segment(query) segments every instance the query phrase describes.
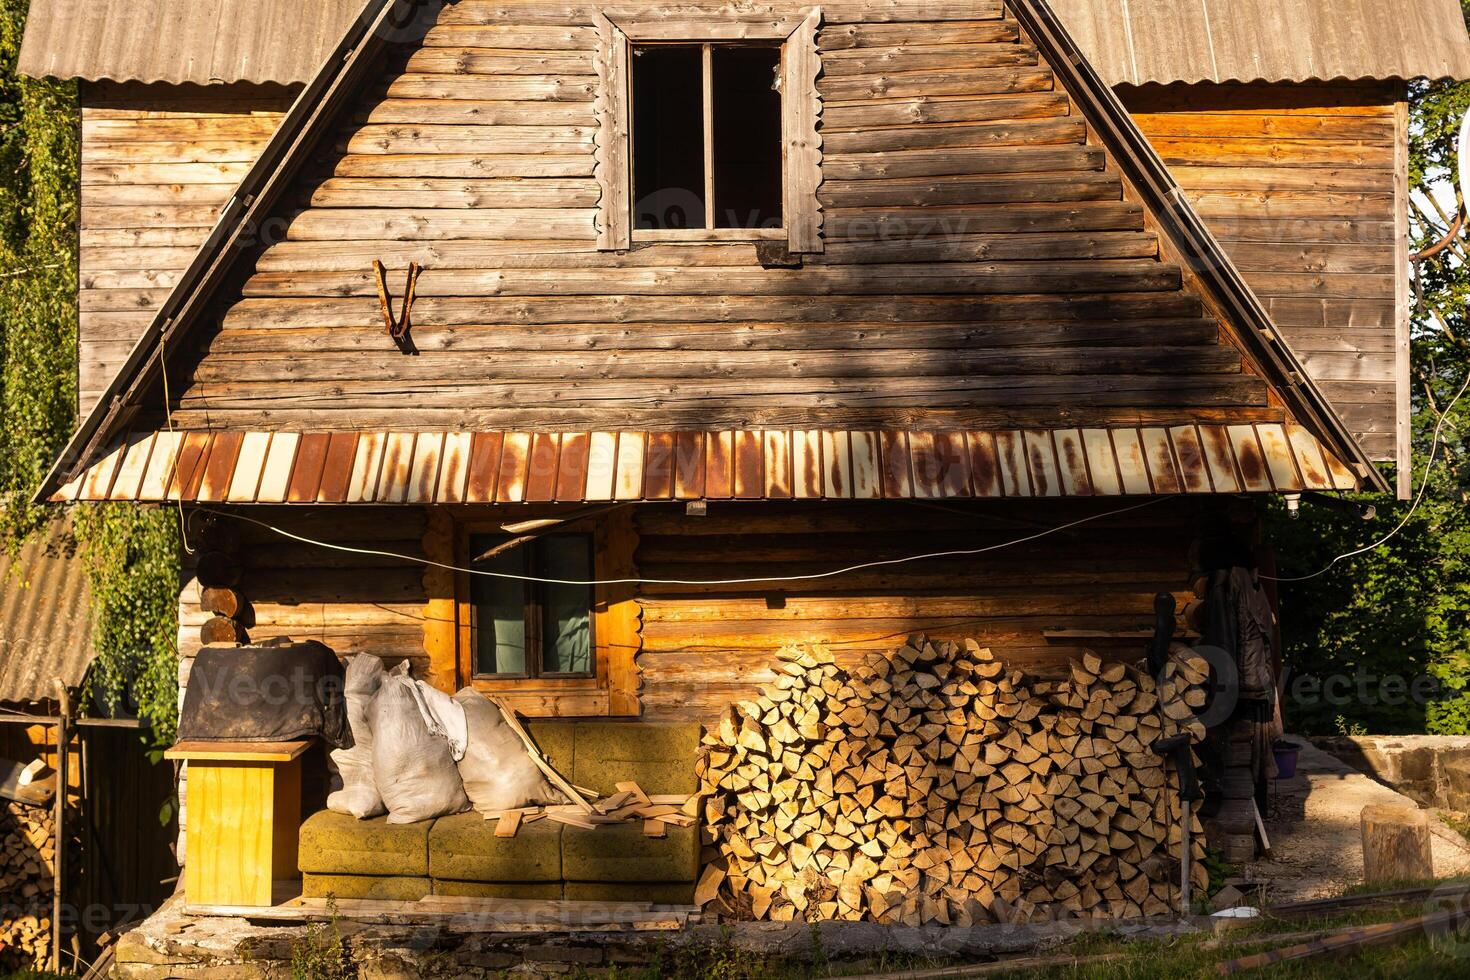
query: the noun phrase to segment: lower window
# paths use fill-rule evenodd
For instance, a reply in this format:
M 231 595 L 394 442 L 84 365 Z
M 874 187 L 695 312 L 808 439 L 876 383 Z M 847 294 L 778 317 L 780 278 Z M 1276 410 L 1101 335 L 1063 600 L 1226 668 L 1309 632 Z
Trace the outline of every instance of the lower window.
M 475 558 L 473 569 L 511 577 L 472 575 L 470 608 L 473 642 L 473 677 L 489 679 L 543 678 L 587 678 L 596 677 L 596 646 L 593 587 L 585 583 L 595 580 L 592 535 L 582 534 L 552 535 L 518 543 L 507 535 L 476 534 L 470 537 L 470 552 Z

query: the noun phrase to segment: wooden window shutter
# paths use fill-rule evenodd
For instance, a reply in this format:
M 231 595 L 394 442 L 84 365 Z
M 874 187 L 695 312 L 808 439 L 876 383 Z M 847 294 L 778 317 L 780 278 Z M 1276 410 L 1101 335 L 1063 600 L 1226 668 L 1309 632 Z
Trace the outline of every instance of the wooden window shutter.
M 823 251 L 821 210 L 817 192 L 822 179 L 822 158 L 821 137 L 818 128 L 822 110 L 816 81 L 822 67 L 816 39 L 822 18 L 821 8 L 812 8 L 786 42 L 782 66 L 782 82 L 786 95 L 784 115 L 785 162 L 784 171 L 786 222 L 789 235 L 788 249 L 793 253 L 815 253 Z
M 596 106 L 598 129 L 595 148 L 595 170 L 601 194 L 598 217 L 598 249 L 603 250 L 625 250 L 631 246 L 631 149 L 630 145 L 628 91 L 630 45 L 627 35 L 604 14 L 598 12 L 594 15 L 599 34 L 597 73 L 599 79 Z

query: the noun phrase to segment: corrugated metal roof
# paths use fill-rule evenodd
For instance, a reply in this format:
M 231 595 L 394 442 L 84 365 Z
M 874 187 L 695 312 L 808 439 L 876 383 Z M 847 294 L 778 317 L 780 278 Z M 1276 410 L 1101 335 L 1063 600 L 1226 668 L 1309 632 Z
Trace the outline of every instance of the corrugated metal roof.
M 126 81 L 210 84 L 219 82 L 302 83 L 313 77 L 364 7 L 365 0 L 32 0 L 17 70 L 21 75 Z
M 297 504 L 462 504 L 723 499 L 927 499 L 989 497 L 1113 496 L 1196 493 L 1260 493 L 1356 489 L 1359 480 L 1302 426 L 1258 423 L 980 431 L 812 430 L 529 432 L 137 432 L 121 440 L 56 496 L 56 500 Z
M 75 556 L 70 519 L 56 520 L 23 547 L 15 561 L 0 547 L 0 701 L 34 701 L 55 698 L 54 681 L 59 678 L 71 688 L 81 683 L 92 658 L 91 625 L 91 595 L 82 562 Z
M 1340 79 L 1470 78 L 1470 42 L 1459 0 L 1087 0 L 1051 0 L 1052 6 L 1085 55 L 1110 84 L 1281 81 L 1299 82 Z

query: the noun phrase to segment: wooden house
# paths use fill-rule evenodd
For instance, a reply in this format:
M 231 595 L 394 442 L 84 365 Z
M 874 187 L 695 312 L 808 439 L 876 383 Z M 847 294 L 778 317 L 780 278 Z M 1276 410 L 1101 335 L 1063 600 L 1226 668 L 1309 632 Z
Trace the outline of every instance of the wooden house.
M 179 506 L 245 606 L 188 584 L 181 597 L 181 657 L 207 642 L 286 635 L 401 661 L 448 692 L 469 685 L 501 695 L 528 716 L 707 721 L 775 676 L 780 647 L 823 641 L 844 664 L 899 645 L 908 634 L 977 639 L 1018 670 L 1053 672 L 1086 653 L 1135 660 L 1155 628 L 1155 595 L 1173 594 L 1183 615 L 1201 573 L 1261 555 L 1253 498 L 1389 487 L 1376 463 L 1406 458 L 1405 78 L 1470 75 L 1470 45 L 1453 0 L 1396 5 L 1388 34 L 1370 5 L 1258 8 L 1262 22 L 1211 22 L 1214 49 L 1195 50 L 1197 25 L 1111 4 L 1035 0 L 621 3 L 507 0 L 218 4 L 34 0 L 21 67 L 83 81 L 82 426 L 41 496 Z M 474 567 L 588 585 L 508 584 L 460 572 L 509 536 L 533 538 Z M 1304 31 L 1339 61 L 1323 64 L 1298 50 Z M 1148 67 L 1144 42 L 1173 45 Z

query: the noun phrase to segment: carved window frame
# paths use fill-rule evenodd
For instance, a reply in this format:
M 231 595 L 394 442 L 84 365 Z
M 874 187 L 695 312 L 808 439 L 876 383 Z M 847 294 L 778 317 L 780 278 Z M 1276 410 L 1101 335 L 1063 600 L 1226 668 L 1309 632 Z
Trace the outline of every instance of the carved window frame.
M 730 15 L 700 14 L 649 18 L 649 10 L 606 8 L 593 14 L 599 32 L 597 113 L 596 176 L 601 192 L 598 219 L 598 248 L 607 251 L 629 250 L 636 241 L 663 237 L 637 234 L 632 227 L 631 107 L 630 102 L 631 52 L 634 42 L 779 41 L 781 52 L 784 235 L 780 236 L 791 254 L 823 252 L 822 215 L 817 193 L 821 180 L 820 96 L 816 83 L 822 67 L 816 40 L 823 16 L 819 6 L 757 7 Z M 677 241 L 696 242 L 769 240 L 772 236 L 761 229 L 705 229 L 679 233 Z

